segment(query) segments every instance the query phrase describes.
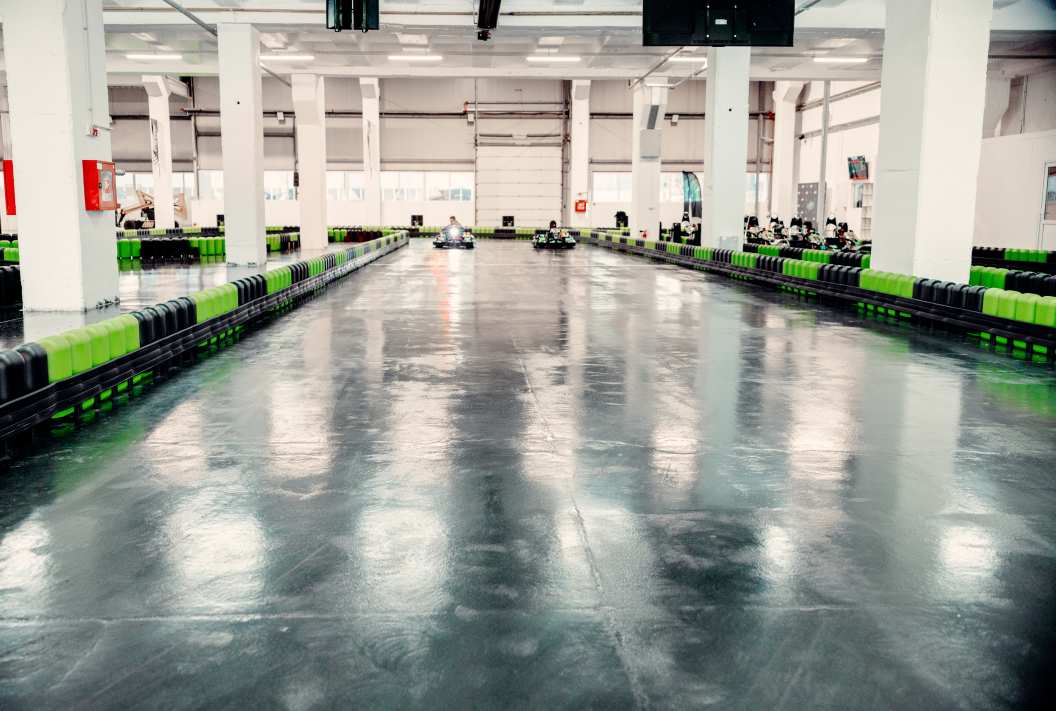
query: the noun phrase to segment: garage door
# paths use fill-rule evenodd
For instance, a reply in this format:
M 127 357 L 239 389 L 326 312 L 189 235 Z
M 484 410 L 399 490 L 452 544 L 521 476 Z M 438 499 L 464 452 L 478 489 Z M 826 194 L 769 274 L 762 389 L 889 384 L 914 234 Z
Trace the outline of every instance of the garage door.
M 479 146 L 477 150 L 477 192 L 476 196 L 477 224 L 484 226 L 502 226 L 502 215 L 513 215 L 517 227 L 544 227 L 553 219 L 561 221 L 561 187 L 562 153 L 560 146 Z

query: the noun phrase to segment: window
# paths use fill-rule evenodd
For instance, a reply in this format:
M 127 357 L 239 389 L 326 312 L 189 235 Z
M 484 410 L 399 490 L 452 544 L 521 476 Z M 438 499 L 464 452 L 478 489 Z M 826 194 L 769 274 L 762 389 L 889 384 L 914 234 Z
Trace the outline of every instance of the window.
M 768 211 L 769 173 L 761 173 L 758 175 L 759 181 L 759 213 L 763 213 L 757 215 L 756 210 L 755 195 L 756 177 L 756 173 L 747 173 L 746 178 L 745 201 L 745 214 L 763 218 Z
M 664 172 L 661 176 L 660 202 L 676 202 L 680 204 L 684 202 L 683 193 L 683 176 L 681 171 L 679 172 Z
M 594 172 L 593 177 L 593 202 L 628 202 L 632 201 L 631 172 Z
M 327 183 L 327 199 L 331 201 L 360 201 L 364 199 L 363 173 L 359 171 L 327 171 L 326 179 Z
M 278 200 L 296 200 L 296 191 L 294 187 L 293 171 L 272 171 L 264 170 L 264 199 L 273 201 Z
M 200 191 L 200 198 L 204 200 L 213 200 L 222 201 L 224 198 L 224 183 L 222 170 L 200 170 L 198 175 Z
M 420 172 L 396 171 L 382 171 L 381 176 L 382 197 L 383 201 L 421 201 L 425 200 L 424 173 Z
M 135 173 L 127 172 L 117 176 L 117 193 L 119 205 L 127 207 L 139 203 L 138 191 L 153 195 L 153 173 Z
M 194 176 L 193 172 L 174 172 L 172 178 L 174 197 L 183 194 L 186 200 L 190 200 L 195 199 L 196 193 Z
M 426 172 L 425 176 L 426 194 L 429 201 L 472 201 L 474 174 L 470 172 Z
M 136 204 L 138 198 L 135 191 L 135 175 L 132 173 L 117 174 L 116 182 L 118 203 L 122 206 L 128 206 Z

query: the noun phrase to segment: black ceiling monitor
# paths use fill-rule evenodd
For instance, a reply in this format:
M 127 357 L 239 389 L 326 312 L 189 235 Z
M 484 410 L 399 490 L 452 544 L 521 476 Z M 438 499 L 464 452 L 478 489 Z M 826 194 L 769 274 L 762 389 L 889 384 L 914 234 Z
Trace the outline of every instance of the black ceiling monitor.
M 795 0 L 643 0 L 643 46 L 649 46 L 792 46 L 795 9 Z

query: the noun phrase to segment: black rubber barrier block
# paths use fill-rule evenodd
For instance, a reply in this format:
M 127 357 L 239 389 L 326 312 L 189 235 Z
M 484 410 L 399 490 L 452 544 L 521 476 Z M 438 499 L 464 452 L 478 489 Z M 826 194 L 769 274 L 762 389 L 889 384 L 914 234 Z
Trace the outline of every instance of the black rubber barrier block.
M 153 307 L 160 315 L 163 320 L 163 326 L 165 335 L 171 335 L 179 331 L 177 316 L 174 309 L 168 303 L 160 303 Z
M 181 331 L 187 328 L 194 323 L 190 318 L 186 304 L 176 299 L 165 302 L 168 307 L 175 313 L 175 327 L 176 331 Z
M 980 286 L 966 286 L 964 293 L 964 308 L 978 312 L 982 312 L 983 297 L 986 287 Z
M 26 371 L 26 364 L 21 355 L 13 350 L 0 351 L 0 403 L 6 402 L 19 397 L 27 392 Z
M 42 388 L 48 385 L 49 381 L 47 354 L 43 347 L 35 343 L 29 343 L 18 346 L 15 350 L 22 358 L 25 364 L 26 392 L 31 392 Z
M 168 335 L 165 325 L 164 317 L 154 306 L 143 309 L 144 315 L 153 322 L 153 328 L 154 340 L 160 340 L 164 338 Z
M 197 324 L 196 304 L 191 298 L 184 296 L 186 297 L 179 297 L 176 301 L 183 305 L 184 308 L 187 315 L 188 325 L 192 326 Z
M 135 311 L 130 314 L 139 322 L 139 339 L 141 348 L 155 342 L 154 319 L 143 311 Z

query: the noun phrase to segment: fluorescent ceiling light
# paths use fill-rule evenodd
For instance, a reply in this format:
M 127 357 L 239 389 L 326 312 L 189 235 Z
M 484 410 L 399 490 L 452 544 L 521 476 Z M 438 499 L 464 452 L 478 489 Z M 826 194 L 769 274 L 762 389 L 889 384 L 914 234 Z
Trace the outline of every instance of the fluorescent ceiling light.
M 530 62 L 557 62 L 570 63 L 579 62 L 581 58 L 579 56 L 565 55 L 552 55 L 539 54 L 535 55 L 530 55 L 526 57 L 526 60 Z
M 841 63 L 858 64 L 867 62 L 869 58 L 863 57 L 847 57 L 825 56 L 816 56 L 812 60 L 817 63 Z
M 159 61 L 168 60 L 178 60 L 182 59 L 182 54 L 148 54 L 130 53 L 125 55 L 127 59 L 132 60 L 152 61 L 153 60 Z
M 442 60 L 442 55 L 426 54 L 399 54 L 397 55 L 389 55 L 388 58 L 391 61 L 400 61 L 423 62 L 438 61 Z
M 700 63 L 707 64 L 707 55 L 677 55 L 668 59 L 669 62 L 674 63 Z
M 261 60 L 274 61 L 288 61 L 293 62 L 306 61 L 310 61 L 314 60 L 314 56 L 305 54 L 280 54 L 271 54 L 261 55 Z

